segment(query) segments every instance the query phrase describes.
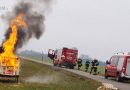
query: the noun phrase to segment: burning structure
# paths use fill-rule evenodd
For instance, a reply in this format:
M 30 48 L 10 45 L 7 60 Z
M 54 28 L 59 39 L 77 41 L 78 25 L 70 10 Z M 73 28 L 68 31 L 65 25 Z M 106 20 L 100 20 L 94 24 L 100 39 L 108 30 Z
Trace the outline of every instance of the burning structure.
M 17 82 L 18 82 L 19 70 L 19 62 L 20 62 L 18 58 L 14 53 L 15 49 L 15 45 L 17 41 L 17 37 L 18 29 L 21 27 L 26 27 L 26 24 L 23 20 L 23 18 L 24 14 L 22 13 L 20 14 L 16 17 L 16 18 L 12 20 L 9 26 L 10 26 L 9 31 L 10 29 L 10 33 L 8 39 L 6 39 L 3 43 L 1 48 L 3 49 L 0 55 L 0 72 L 1 76 L 6 76 L 4 75 L 9 76 L 16 77 Z
M 0 48 L 0 76 L 4 76 L 15 77 L 17 82 L 18 82 L 20 62 L 19 58 L 16 55 L 17 50 L 21 48 L 22 48 L 23 45 L 33 37 L 37 39 L 39 39 L 42 35 L 44 31 L 44 14 L 42 14 L 42 12 L 33 11 L 33 3 L 31 2 L 23 2 L 25 1 L 18 3 L 17 6 L 14 7 L 13 13 L 11 12 L 9 16 L 8 15 L 6 19 L 9 23 L 9 27 L 6 32 L 5 35 L 5 39 L 4 39 Z M 36 0 L 38 1 L 36 2 L 41 4 L 41 2 L 45 4 L 49 2 L 46 0 Z M 50 3 L 50 0 L 49 1 Z

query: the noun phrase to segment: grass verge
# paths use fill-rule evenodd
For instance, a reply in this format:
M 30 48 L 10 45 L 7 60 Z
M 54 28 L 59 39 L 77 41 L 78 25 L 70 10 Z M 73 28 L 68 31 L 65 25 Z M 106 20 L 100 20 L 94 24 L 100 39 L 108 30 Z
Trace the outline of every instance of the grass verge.
M 98 82 L 93 80 L 76 75 L 62 70 L 58 68 L 41 64 L 32 62 L 32 61 L 23 60 L 21 68 L 19 83 L 18 84 L 10 82 L 0 82 L 0 90 L 95 90 L 102 84 Z
M 37 57 L 36 57 L 31 56 L 26 58 L 29 58 L 41 61 L 53 64 L 52 60 L 48 59 L 41 60 L 43 59 L 40 57 L 39 58 Z M 105 67 L 103 66 L 98 66 L 98 70 L 96 71 L 98 71 L 100 76 L 104 76 L 105 72 Z M 85 71 L 85 64 L 83 64 L 80 70 Z M 88 72 L 90 72 L 91 66 L 91 64 L 88 70 Z M 78 66 L 76 64 L 75 69 L 78 69 Z

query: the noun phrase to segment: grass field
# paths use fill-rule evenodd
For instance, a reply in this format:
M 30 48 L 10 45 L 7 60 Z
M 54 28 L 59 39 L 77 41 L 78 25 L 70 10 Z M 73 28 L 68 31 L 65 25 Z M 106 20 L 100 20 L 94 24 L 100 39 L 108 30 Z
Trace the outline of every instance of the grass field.
M 21 69 L 19 82 L 18 84 L 10 82 L 0 82 L 0 90 L 95 90 L 102 84 L 98 82 L 97 82 L 93 80 L 89 79 L 79 76 L 76 75 L 69 72 L 64 71 L 59 69 L 58 68 L 36 63 L 29 61 L 24 60 L 22 63 Z
M 101 66 L 98 66 L 98 70 L 97 70 L 99 73 L 99 75 L 104 76 L 105 71 L 105 67 Z M 37 58 L 39 57 L 35 57 L 29 56 L 31 57 L 27 57 L 30 58 L 42 61 L 42 58 L 41 57 Z M 48 59 L 44 59 L 43 62 L 53 63 L 52 60 Z M 85 64 L 83 64 L 80 70 L 85 71 Z M 91 67 L 90 65 L 88 72 L 90 72 Z M 76 70 L 78 66 L 75 66 L 75 68 Z
M 43 61 L 43 62 L 53 63 L 52 60 L 48 58 L 48 59 L 45 59 L 43 58 L 43 60 L 42 60 L 42 57 L 28 56 L 27 57 L 25 56 L 26 58 L 35 59 L 35 60 Z M 24 57 L 24 56 L 23 56 Z

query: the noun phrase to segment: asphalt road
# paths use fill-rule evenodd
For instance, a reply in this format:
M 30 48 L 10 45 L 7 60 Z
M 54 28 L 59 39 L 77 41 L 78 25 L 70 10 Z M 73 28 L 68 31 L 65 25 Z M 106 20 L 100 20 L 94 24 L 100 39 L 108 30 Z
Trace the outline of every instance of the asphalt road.
M 76 69 L 72 69 L 60 68 L 62 69 L 76 74 L 79 75 L 89 78 L 90 78 L 97 81 L 104 83 L 108 83 L 112 84 L 116 87 L 120 89 L 118 90 L 130 90 L 130 83 L 126 82 L 118 82 L 113 79 L 104 79 L 104 77 L 95 75 L 90 75 L 90 74 L 83 71 L 75 70 Z M 52 66 L 52 64 L 40 61 L 32 59 L 21 57 L 21 58 L 30 60 L 36 62 L 46 64 Z

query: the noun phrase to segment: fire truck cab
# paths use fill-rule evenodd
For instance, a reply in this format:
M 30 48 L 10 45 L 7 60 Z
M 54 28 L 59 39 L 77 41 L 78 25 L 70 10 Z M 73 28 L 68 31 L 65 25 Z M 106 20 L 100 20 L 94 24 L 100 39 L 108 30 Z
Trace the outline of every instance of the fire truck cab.
M 48 57 L 52 60 L 53 60 L 53 65 L 56 66 L 61 66 L 59 67 L 64 66 L 65 66 L 65 67 L 73 69 L 76 64 L 78 56 L 78 50 L 76 49 L 62 48 L 64 49 L 59 49 L 55 50 L 49 49 L 48 53 Z
M 105 71 L 105 78 L 107 79 L 109 77 L 115 77 L 118 82 L 124 79 L 128 79 L 127 80 L 129 79 L 130 81 L 130 56 L 128 53 L 127 55 L 125 54 L 121 55 L 117 54 L 118 55 L 113 55 L 110 59 L 110 60 L 106 62 Z

